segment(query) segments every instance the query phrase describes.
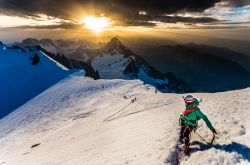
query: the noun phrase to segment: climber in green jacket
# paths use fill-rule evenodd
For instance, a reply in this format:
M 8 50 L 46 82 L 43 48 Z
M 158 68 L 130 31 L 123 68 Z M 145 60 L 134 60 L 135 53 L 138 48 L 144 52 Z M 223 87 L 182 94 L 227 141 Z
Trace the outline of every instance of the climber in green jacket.
M 191 95 L 187 95 L 186 97 L 183 97 L 185 102 L 186 107 L 185 111 L 181 114 L 179 123 L 181 127 L 180 137 L 180 141 L 182 141 L 184 139 L 185 144 L 184 148 L 184 152 L 187 153 L 189 152 L 190 138 L 190 133 L 197 127 L 199 118 L 200 119 L 203 119 L 205 122 L 208 128 L 215 134 L 217 134 L 216 130 L 214 128 L 209 120 L 206 115 L 203 114 L 199 108 L 198 109 L 199 104 L 202 100 L 200 102 L 195 98 Z

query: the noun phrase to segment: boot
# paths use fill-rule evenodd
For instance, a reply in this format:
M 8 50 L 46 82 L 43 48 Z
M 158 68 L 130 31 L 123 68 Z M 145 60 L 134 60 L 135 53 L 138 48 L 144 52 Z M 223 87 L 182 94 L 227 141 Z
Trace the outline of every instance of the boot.
M 190 150 L 189 145 L 184 145 L 184 151 L 185 155 L 189 155 L 188 156 L 190 155 Z
M 181 135 L 179 138 L 179 142 L 183 144 L 184 142 L 184 137 Z

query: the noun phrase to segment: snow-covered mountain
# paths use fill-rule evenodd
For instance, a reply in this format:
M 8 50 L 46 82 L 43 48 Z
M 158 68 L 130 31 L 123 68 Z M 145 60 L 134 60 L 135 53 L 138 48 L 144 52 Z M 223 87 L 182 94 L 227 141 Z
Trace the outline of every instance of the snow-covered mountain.
M 0 114 L 0 118 L 12 111 L 53 85 L 67 76 L 73 72 L 68 70 L 67 68 L 55 61 L 35 47 L 31 48 L 19 48 L 14 46 L 8 47 L 2 43 L 0 43 L 0 89 L 1 93 L 0 98 L 0 105 L 1 109 Z
M 47 39 L 42 40 L 28 39 L 17 45 L 22 47 L 33 46 L 39 45 L 43 51 L 47 54 L 51 54 L 57 61 L 63 62 L 66 67 L 71 68 L 75 68 L 74 64 L 78 63 L 82 63 L 89 68 L 83 67 L 83 68 L 89 76 L 96 78 L 107 79 L 141 79 L 144 83 L 154 85 L 155 87 L 163 92 L 189 92 L 193 90 L 188 84 L 181 80 L 177 78 L 171 73 L 163 74 L 152 67 L 142 58 L 135 54 L 121 43 L 118 38 L 114 38 L 106 44 L 98 43 L 100 44 L 95 44 L 81 41 L 73 42 L 60 41 L 61 44 L 58 45 L 59 41 L 54 41 Z M 78 53 L 78 60 L 59 60 L 63 57 L 72 58 L 76 56 Z M 61 57 L 58 60 L 57 57 Z M 82 54 L 82 58 L 79 58 L 81 56 Z M 78 67 L 81 65 L 77 65 Z M 66 42 L 63 44 L 61 43 Z
M 9 165 L 38 165 L 47 164 L 52 165 L 56 164 L 95 165 L 116 165 L 120 164 L 137 165 L 160 165 L 179 164 L 198 165 L 196 164 L 209 165 L 213 164 L 222 165 L 248 165 L 250 161 L 250 134 L 249 130 L 250 126 L 249 115 L 250 99 L 250 89 L 212 94 L 193 94 L 199 98 L 203 98 L 200 108 L 208 116 L 218 133 L 214 145 L 210 146 L 206 145 L 196 134 L 192 134 L 192 142 L 191 146 L 192 150 L 190 157 L 182 157 L 177 161 L 178 154 L 176 151 L 179 130 L 178 121 L 179 114 L 184 110 L 184 103 L 182 99 L 182 95 L 174 94 L 155 93 L 154 87 L 147 85 L 143 85 L 143 81 L 135 80 L 94 80 L 77 75 L 68 78 L 60 82 L 9 115 L 0 121 L 0 164 Z M 200 127 L 195 131 L 207 139 L 211 133 L 203 122 L 199 121 Z M 135 102 L 131 103 L 134 98 L 138 98 Z
M 192 91 L 191 87 L 187 84 L 182 81 L 177 79 L 173 76 L 168 75 L 164 75 L 151 66 L 143 59 L 135 54 L 121 43 L 117 38 L 113 38 L 106 46 L 102 48 L 101 52 L 96 56 L 91 59 L 91 63 L 94 68 L 99 72 L 101 78 L 108 79 L 113 79 L 117 78 L 122 79 L 141 79 L 144 83 L 153 85 L 158 89 L 164 92 L 183 92 Z
M 56 55 L 59 54 L 59 55 L 63 55 L 72 59 L 87 61 L 89 59 L 89 55 L 95 54 L 97 50 L 103 46 L 103 44 L 101 43 L 94 43 L 90 41 L 82 40 L 75 41 L 65 40 L 61 40 L 43 39 L 39 40 L 31 38 L 27 38 L 20 43 L 18 42 L 13 43 L 10 45 L 15 45 L 19 47 L 31 47 L 39 45 L 45 50 L 51 53 Z
M 58 54 L 67 56 L 72 58 L 77 59 L 82 55 L 82 58 L 79 59 L 82 59 L 87 60 L 85 55 L 86 51 L 88 53 L 89 50 L 98 49 L 102 44 L 100 43 L 96 44 L 90 41 L 82 40 L 75 41 L 65 40 L 59 40 L 43 39 L 39 40 L 31 38 L 27 38 L 20 43 L 16 42 L 10 45 L 15 45 L 20 47 L 24 47 L 31 46 L 31 47 L 39 45 L 44 49 L 49 52 L 54 54 Z

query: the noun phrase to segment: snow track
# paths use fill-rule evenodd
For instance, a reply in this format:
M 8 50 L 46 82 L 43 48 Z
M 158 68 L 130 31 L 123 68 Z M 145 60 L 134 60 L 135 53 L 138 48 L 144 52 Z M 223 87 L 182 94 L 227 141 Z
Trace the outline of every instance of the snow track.
M 177 142 L 179 130 L 178 121 L 179 114 L 183 111 L 184 105 L 181 95 L 156 93 L 154 87 L 143 85 L 141 81 L 111 80 L 99 80 L 95 81 L 81 76 L 72 76 L 52 87 L 0 121 L 0 164 L 9 165 L 40 165 L 44 164 L 87 165 L 122 165 L 126 164 L 135 165 L 160 165 L 177 164 L 176 157 L 176 151 L 183 146 L 177 146 Z M 203 142 L 196 134 L 192 134 L 192 152 L 190 157 L 181 157 L 179 164 L 198 165 L 214 165 L 249 164 L 250 160 L 250 135 L 249 131 L 250 125 L 249 117 L 250 113 L 249 109 L 250 105 L 250 89 L 212 94 L 194 94 L 195 96 L 204 100 L 200 107 L 203 112 L 207 115 L 219 133 L 213 146 L 207 146 Z M 203 122 L 204 121 L 200 121 L 200 127 L 197 131 L 206 138 L 210 133 Z M 129 103 L 132 98 L 137 98 L 137 102 Z M 113 119 L 106 122 L 105 119 Z

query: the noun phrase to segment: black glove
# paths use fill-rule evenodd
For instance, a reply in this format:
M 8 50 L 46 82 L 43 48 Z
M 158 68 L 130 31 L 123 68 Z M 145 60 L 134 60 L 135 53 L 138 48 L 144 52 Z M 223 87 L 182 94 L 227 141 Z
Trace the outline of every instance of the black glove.
M 216 130 L 213 128 L 211 131 L 215 134 L 217 134 Z

